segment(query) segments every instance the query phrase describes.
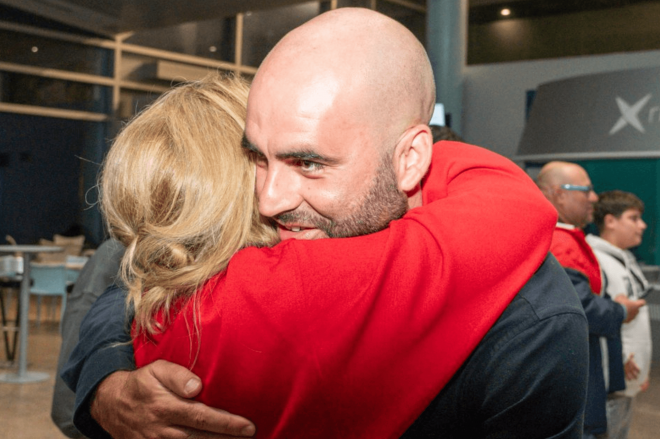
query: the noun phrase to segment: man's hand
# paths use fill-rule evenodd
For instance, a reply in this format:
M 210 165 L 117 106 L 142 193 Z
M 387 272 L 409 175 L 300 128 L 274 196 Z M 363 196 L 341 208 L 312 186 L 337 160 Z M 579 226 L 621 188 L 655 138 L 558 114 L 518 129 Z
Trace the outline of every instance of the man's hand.
M 624 371 L 626 379 L 630 381 L 635 380 L 638 376 L 641 370 L 640 369 L 633 359 L 634 355 L 635 354 L 631 353 L 628 359 L 624 364 Z
M 623 294 L 618 294 L 613 300 L 625 306 L 627 311 L 627 316 L 623 323 L 627 323 L 633 320 L 638 314 L 639 310 L 642 306 L 646 305 L 646 301 L 642 299 L 638 300 L 630 300 L 627 296 Z
M 214 438 L 252 437 L 255 433 L 255 427 L 249 420 L 189 399 L 200 393 L 202 387 L 200 379 L 186 368 L 163 360 L 159 360 L 149 365 L 134 371 L 119 371 L 108 376 L 99 386 L 91 406 L 92 417 L 114 438 L 143 439 L 152 438 L 169 439 Z

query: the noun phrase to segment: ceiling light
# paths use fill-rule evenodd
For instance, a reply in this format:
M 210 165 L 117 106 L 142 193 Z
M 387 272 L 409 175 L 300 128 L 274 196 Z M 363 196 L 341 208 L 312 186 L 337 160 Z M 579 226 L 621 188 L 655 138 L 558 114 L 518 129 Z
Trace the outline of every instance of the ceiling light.
M 34 53 L 38 52 L 39 48 L 37 46 L 33 46 L 31 49 L 32 52 Z
M 503 16 L 509 16 L 511 13 L 510 9 L 506 8 L 505 8 L 501 10 L 500 13 Z
M 209 48 L 209 52 L 215 53 L 216 51 L 217 53 L 217 47 L 215 46 L 210 46 Z

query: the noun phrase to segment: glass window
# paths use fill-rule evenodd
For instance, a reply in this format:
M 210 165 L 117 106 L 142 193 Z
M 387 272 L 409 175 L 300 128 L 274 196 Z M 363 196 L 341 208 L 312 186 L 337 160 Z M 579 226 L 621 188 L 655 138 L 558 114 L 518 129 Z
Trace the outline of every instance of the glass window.
M 22 74 L 4 72 L 0 74 L 0 101 L 10 103 L 100 113 L 110 113 L 112 91 L 111 87 L 62 80 Z
M 411 31 L 419 40 L 426 47 L 426 15 L 422 12 L 416 11 L 397 4 L 387 2 L 382 0 L 377 2 L 377 6 L 376 10 L 398 21 Z
M 126 43 L 165 50 L 169 51 L 229 62 L 233 62 L 235 57 L 235 43 L 236 21 L 235 17 L 186 23 L 180 25 L 164 28 L 139 31 L 126 40 Z
M 4 30 L 0 30 L 0 60 L 17 64 L 57 69 L 67 71 L 111 77 L 113 72 L 113 54 L 111 50 L 36 36 Z
M 314 1 L 285 7 L 245 13 L 243 29 L 243 41 L 242 64 L 251 66 L 258 67 L 267 54 L 286 33 L 318 15 L 324 11 L 326 5 L 320 2 Z

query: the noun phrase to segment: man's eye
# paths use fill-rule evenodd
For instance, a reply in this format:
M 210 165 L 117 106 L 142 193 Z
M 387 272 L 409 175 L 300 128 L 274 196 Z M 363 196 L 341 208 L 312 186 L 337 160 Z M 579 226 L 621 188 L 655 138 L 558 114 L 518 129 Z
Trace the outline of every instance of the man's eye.
M 312 172 L 320 170 L 323 168 L 323 165 L 319 163 L 311 161 L 305 160 L 300 160 L 299 162 L 298 160 L 298 165 L 301 169 L 302 171 L 307 172 Z

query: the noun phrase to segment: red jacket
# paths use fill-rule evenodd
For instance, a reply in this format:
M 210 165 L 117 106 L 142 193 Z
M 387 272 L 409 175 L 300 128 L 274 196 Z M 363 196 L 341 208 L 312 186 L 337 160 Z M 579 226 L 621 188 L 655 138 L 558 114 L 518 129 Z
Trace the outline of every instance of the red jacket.
M 555 230 L 550 250 L 559 262 L 562 267 L 573 269 L 583 274 L 588 280 L 592 292 L 597 295 L 601 295 L 602 283 L 602 279 L 600 267 L 597 259 L 591 247 L 587 242 L 583 231 L 576 227 L 562 223 L 558 223 Z
M 162 358 L 185 365 L 202 378 L 204 388 L 198 400 L 251 419 L 257 426 L 257 437 L 398 438 L 424 410 L 461 365 L 548 254 L 557 213 L 526 174 L 512 162 L 487 150 L 455 142 L 437 143 L 429 176 L 423 183 L 424 207 L 413 209 L 382 232 L 363 237 L 309 241 L 288 240 L 272 248 L 251 248 L 240 251 L 231 261 L 225 273 L 214 276 L 198 295 L 199 333 L 194 332 L 193 306 L 189 302 L 176 315 L 168 330 L 150 339 L 141 336 L 133 343 L 138 367 Z

